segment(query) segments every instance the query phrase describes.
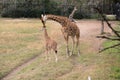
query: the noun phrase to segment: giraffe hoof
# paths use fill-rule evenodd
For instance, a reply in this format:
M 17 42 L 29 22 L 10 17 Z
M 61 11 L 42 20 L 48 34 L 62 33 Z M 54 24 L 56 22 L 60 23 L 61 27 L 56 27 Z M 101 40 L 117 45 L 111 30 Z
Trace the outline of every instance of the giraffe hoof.
M 67 51 L 68 58 L 70 55 L 70 51 Z
M 58 60 L 58 59 L 56 59 L 55 61 L 57 64 Z
M 73 52 L 71 52 L 70 55 L 71 57 L 73 54 Z

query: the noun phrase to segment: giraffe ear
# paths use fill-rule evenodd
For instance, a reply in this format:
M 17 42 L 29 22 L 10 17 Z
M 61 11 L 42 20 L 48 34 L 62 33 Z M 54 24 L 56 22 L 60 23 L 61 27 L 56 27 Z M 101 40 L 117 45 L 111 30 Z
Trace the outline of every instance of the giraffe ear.
M 43 14 L 41 14 L 42 19 L 43 18 Z
M 47 16 L 45 15 L 43 15 L 43 20 L 46 21 L 47 20 Z
M 46 18 L 46 15 L 44 15 L 44 18 Z

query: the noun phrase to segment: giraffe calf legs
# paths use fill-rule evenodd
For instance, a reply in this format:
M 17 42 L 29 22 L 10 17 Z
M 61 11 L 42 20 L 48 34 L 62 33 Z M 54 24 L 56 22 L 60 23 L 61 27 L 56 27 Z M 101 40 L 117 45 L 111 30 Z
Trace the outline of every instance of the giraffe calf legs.
M 46 60 L 48 60 L 48 51 L 47 49 L 45 53 L 46 55 Z
M 55 59 L 56 57 L 55 62 L 58 62 L 57 51 L 56 49 L 55 51 Z
M 66 49 L 67 57 L 71 56 L 70 55 L 70 51 L 68 45 L 68 43 Z
M 69 52 L 71 52 L 67 49 L 66 48 L 67 57 L 69 57 Z

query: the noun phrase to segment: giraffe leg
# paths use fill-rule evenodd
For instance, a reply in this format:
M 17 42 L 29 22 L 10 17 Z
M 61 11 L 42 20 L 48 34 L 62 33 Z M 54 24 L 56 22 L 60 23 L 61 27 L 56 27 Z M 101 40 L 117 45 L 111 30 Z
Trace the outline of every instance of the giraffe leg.
M 48 51 L 47 49 L 45 53 L 46 55 L 46 60 L 48 60 Z
M 78 55 L 80 55 L 80 47 L 79 38 L 77 38 L 76 47 L 78 51 Z
M 48 55 L 49 59 L 50 62 L 51 60 L 51 56 L 50 56 L 52 52 L 51 48 L 48 53 L 49 57 Z
M 74 52 L 74 49 L 75 41 L 73 36 L 72 39 L 72 49 L 71 56 Z
M 69 57 L 69 53 L 70 53 L 68 44 L 69 36 L 68 36 L 66 32 L 65 34 L 63 27 L 61 30 L 64 36 L 64 38 L 66 42 L 66 52 L 68 57 Z
M 67 37 L 65 38 L 66 42 L 66 51 L 68 58 L 70 54 L 69 48 L 68 41 L 68 39 L 70 37 Z

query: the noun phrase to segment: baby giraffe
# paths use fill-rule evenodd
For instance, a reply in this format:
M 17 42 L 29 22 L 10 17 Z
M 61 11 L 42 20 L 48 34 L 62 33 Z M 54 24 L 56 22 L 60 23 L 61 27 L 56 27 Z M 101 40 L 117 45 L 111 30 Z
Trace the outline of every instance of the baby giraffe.
M 43 29 L 41 30 L 44 30 L 44 35 L 46 42 L 46 59 L 48 59 L 48 55 L 51 50 L 53 50 L 55 53 L 55 59 L 56 57 L 55 61 L 57 62 L 58 61 L 57 54 L 57 42 L 56 41 L 51 39 L 48 35 L 45 23 L 43 22 L 42 21 L 43 25 Z

